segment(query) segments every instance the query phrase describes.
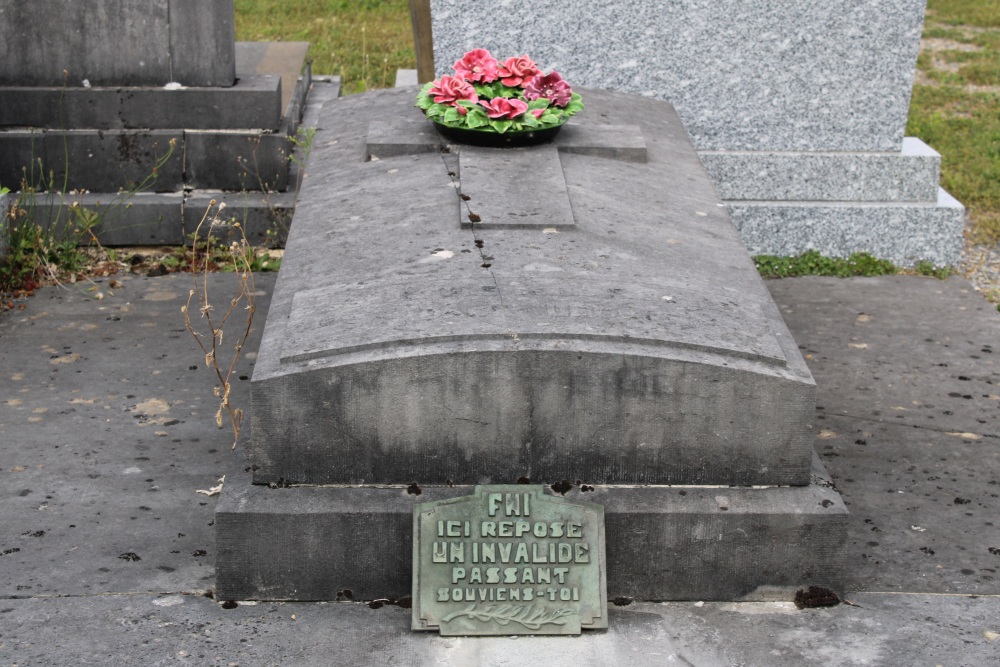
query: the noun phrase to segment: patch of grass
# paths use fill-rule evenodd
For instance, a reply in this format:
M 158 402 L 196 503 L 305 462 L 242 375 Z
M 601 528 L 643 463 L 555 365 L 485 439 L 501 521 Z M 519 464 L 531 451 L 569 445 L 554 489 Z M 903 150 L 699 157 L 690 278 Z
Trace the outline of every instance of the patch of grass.
M 235 0 L 236 38 L 243 41 L 310 41 L 309 57 L 313 59 L 313 72 L 317 74 L 333 74 L 342 76 L 342 89 L 345 94 L 394 86 L 396 70 L 400 68 L 416 68 L 408 0 L 279 0 Z
M 994 0 L 929 0 L 923 37 L 951 40 L 956 48 L 922 52 L 918 58 L 918 68 L 929 85 L 915 85 L 906 133 L 920 138 L 942 154 L 942 186 L 968 207 L 971 224 L 968 239 L 974 243 L 989 245 L 1000 243 L 1000 4 Z
M 796 256 L 759 255 L 753 258 L 761 277 L 769 278 L 783 278 L 809 275 L 839 277 L 879 276 L 899 273 L 900 271 L 892 262 L 876 258 L 867 253 L 855 253 L 847 258 L 839 258 L 825 257 L 816 251 L 812 250 Z
M 938 25 L 927 25 L 923 32 L 923 38 L 929 38 L 948 39 L 956 41 L 962 41 L 966 38 L 966 33 L 960 29 L 943 27 Z
M 794 256 L 757 255 L 753 259 L 760 275 L 765 278 L 782 278 L 806 276 L 849 277 L 869 277 L 885 275 L 902 274 L 927 276 L 943 280 L 953 274 L 953 268 L 945 266 L 938 266 L 927 260 L 922 260 L 916 263 L 912 269 L 899 268 L 890 261 L 876 258 L 867 253 L 855 253 L 846 258 L 827 257 L 813 250 Z
M 983 27 L 1000 27 L 1000 5 L 994 0 L 928 0 L 928 16 L 936 22 L 951 25 L 971 25 Z
M 911 272 L 922 276 L 932 277 L 942 280 L 944 280 L 955 272 L 951 267 L 945 266 L 938 266 L 927 260 L 921 260 L 915 264 Z

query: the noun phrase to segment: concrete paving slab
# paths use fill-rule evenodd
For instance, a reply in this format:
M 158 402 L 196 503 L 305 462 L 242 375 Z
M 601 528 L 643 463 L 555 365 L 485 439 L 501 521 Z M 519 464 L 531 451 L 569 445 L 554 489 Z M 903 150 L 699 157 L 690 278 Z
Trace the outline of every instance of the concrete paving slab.
M 996 441 L 984 442 L 934 430 L 832 416 L 825 420 L 816 441 L 817 449 L 831 471 L 849 509 L 848 590 L 861 591 L 915 591 L 933 593 L 1000 594 L 1000 488 L 997 477 L 1000 466 L 1000 447 Z
M 994 306 L 982 299 L 965 280 L 955 277 L 945 281 L 899 275 L 853 280 L 812 277 L 766 282 L 781 307 L 781 312 L 799 344 L 817 383 L 817 406 L 824 413 L 950 432 L 971 432 L 991 440 L 1000 437 L 1000 316 Z
M 990 569 L 1000 562 L 996 524 L 997 438 L 997 416 L 972 399 L 954 398 L 953 415 L 872 414 L 872 404 L 894 406 L 920 388 L 955 387 L 979 368 L 983 383 L 998 382 L 983 363 L 997 346 L 998 315 L 957 278 L 944 282 L 908 277 L 846 280 L 811 278 L 767 282 L 819 384 L 816 447 L 853 512 L 848 557 L 857 572 L 846 596 L 853 605 L 798 611 L 789 603 L 644 603 L 610 609 L 610 630 L 573 639 L 448 639 L 409 632 L 409 610 L 387 605 L 377 610 L 360 603 L 241 604 L 230 610 L 200 595 L 214 585 L 211 515 L 215 500 L 186 492 L 210 484 L 220 462 L 231 460 L 229 433 L 213 427 L 209 379 L 192 343 L 182 331 L 179 308 L 189 288 L 190 275 L 155 278 L 125 277 L 124 287 L 98 301 L 88 288 L 43 288 L 20 310 L 0 314 L 0 509 L 5 517 L 0 536 L 0 554 L 0 664 L 37 665 L 187 664 L 216 665 L 440 664 L 445 665 L 573 665 L 651 663 L 707 666 L 878 665 L 940 665 L 976 667 L 998 663 L 1000 601 Z M 886 355 L 879 364 L 847 363 L 859 351 L 846 342 L 878 343 Z M 125 410 L 156 398 L 169 403 L 169 415 Z M 257 275 L 261 322 L 274 276 Z M 869 316 L 863 341 L 844 338 L 861 312 Z M 211 289 L 223 295 L 234 276 L 212 275 Z M 137 413 L 151 421 L 168 416 L 182 423 L 138 425 Z M 141 556 L 139 561 L 118 559 L 127 549 Z M 247 386 L 238 382 L 235 390 L 244 402 Z M 859 382 L 873 388 L 858 398 Z
M 153 279 L 133 276 L 119 278 L 124 285 L 112 288 L 109 279 L 41 291 L 25 311 L 8 311 L 0 320 L 0 496 L 5 519 L 0 536 L 0 596 L 65 595 L 153 590 L 211 589 L 214 579 L 214 499 L 195 492 L 209 489 L 225 472 L 231 458 L 232 432 L 214 428 L 213 376 L 184 325 L 181 311 L 194 277 L 189 273 Z M 233 378 L 233 403 L 247 406 L 252 355 L 238 363 Z M 220 274 L 212 277 L 212 292 L 225 302 L 234 292 L 235 276 Z M 258 299 L 264 317 L 273 276 L 260 274 Z
M 862 595 L 854 599 L 855 606 L 799 611 L 790 603 L 650 603 L 610 608 L 608 631 L 586 632 L 580 637 L 546 637 L 446 638 L 409 631 L 409 610 L 389 605 L 376 609 L 360 603 L 281 603 L 241 604 L 229 610 L 202 596 L 166 593 L 159 595 L 126 595 L 5 600 L 0 603 L 6 630 L 0 636 L 0 659 L 16 661 L 18 665 L 72 664 L 76 665 L 179 664 L 224 666 L 319 665 L 442 665 L 451 667 L 545 665 L 556 667 L 578 667 L 633 664 L 682 665 L 702 667 L 835 665 L 842 667 L 881 665 L 941 665 L 973 667 L 995 664 L 997 621 L 1000 599 L 911 595 Z

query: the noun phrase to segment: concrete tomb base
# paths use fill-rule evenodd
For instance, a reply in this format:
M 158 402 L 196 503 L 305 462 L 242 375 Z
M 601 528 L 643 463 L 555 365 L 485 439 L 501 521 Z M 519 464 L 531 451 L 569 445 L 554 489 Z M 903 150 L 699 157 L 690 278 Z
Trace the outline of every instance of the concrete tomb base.
M 841 588 L 847 510 L 813 461 L 814 381 L 671 106 L 662 102 L 595 90 L 582 90 L 586 109 L 550 144 L 524 149 L 484 149 L 445 145 L 412 106 L 416 88 L 356 95 L 324 106 L 316 143 L 267 320 L 251 386 L 249 462 L 228 479 L 218 511 L 218 593 L 222 598 L 332 599 L 348 588 L 357 597 L 399 597 L 408 593 L 412 502 L 464 495 L 476 484 L 542 483 L 606 506 L 609 593 L 643 599 L 763 599 L 807 585 Z
M 565 497 L 603 504 L 605 510 L 608 600 L 624 596 L 640 600 L 791 600 L 797 589 L 812 585 L 842 591 L 845 561 L 848 512 L 818 459 L 814 459 L 812 483 L 802 487 L 659 487 L 595 486 L 591 492 L 574 485 Z M 337 600 L 349 596 L 356 600 L 399 599 L 411 595 L 413 510 L 415 503 L 470 495 L 472 486 L 424 486 L 417 488 L 324 486 L 279 488 L 251 484 L 248 462 L 230 470 L 216 512 L 216 598 L 222 600 Z

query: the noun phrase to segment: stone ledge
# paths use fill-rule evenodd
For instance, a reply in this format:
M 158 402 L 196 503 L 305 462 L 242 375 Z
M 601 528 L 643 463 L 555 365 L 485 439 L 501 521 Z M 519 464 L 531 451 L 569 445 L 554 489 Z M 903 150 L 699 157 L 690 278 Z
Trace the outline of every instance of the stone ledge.
M 30 3 L 4 3 L 0 15 L 0 86 L 15 83 L 22 85 L 80 86 L 85 78 L 95 85 L 161 85 L 173 80 L 187 85 L 230 86 L 233 82 L 235 70 L 233 51 L 234 0 L 118 0 L 105 6 L 59 0 L 37 0 Z
M 37 178 L 29 180 L 39 183 L 38 160 L 47 172 L 54 169 L 54 185 L 63 187 L 66 161 L 70 169 L 65 189 L 110 192 L 131 188 L 130 184 L 140 182 L 150 175 L 157 160 L 167 154 L 170 140 L 177 141 L 173 154 L 158 170 L 156 181 L 149 186 L 157 191 L 174 192 L 186 187 L 238 191 L 247 190 L 284 191 L 288 186 L 290 144 L 286 133 L 255 130 L 85 130 L 0 130 L 0 183 L 20 183 L 23 169 L 35 166 Z
M 856 252 L 866 252 L 908 268 L 921 260 L 927 260 L 939 265 L 957 265 L 960 260 L 966 209 L 943 189 L 938 189 L 938 195 L 934 203 L 784 202 L 730 201 L 726 204 L 750 254 L 796 255 L 811 249 L 828 256 L 845 257 Z
M 723 152 L 707 151 L 698 153 L 701 161 L 715 182 L 723 200 L 810 201 L 931 202 L 936 201 L 940 170 L 940 155 L 919 139 L 909 137 L 904 139 L 900 153 L 860 152 Z
M 598 487 L 591 493 L 569 492 L 606 507 L 608 597 L 626 596 L 642 600 L 789 600 L 800 586 L 816 585 L 843 591 L 848 512 L 817 458 L 813 457 L 814 484 L 804 487 Z M 217 600 L 333 600 L 346 588 L 359 600 L 410 596 L 412 578 L 412 511 L 416 502 L 468 495 L 473 487 L 425 487 L 419 496 L 408 494 L 405 487 L 297 487 L 280 489 L 251 485 L 247 462 L 237 456 L 216 509 Z
M 296 194 L 292 192 L 262 194 L 258 193 L 215 193 L 203 191 L 196 191 L 186 197 L 183 210 L 183 231 L 186 238 L 193 234 L 213 199 L 218 203 L 225 203 L 226 207 L 220 217 L 224 220 L 240 222 L 248 241 L 252 245 L 283 246 L 289 230 L 294 212 Z M 239 237 L 234 233 L 230 240 L 235 240 Z
M 181 245 L 185 240 L 180 222 L 184 197 L 182 193 L 141 193 L 128 197 L 124 195 L 109 193 L 87 193 L 62 195 L 45 194 L 37 195 L 32 214 L 37 222 L 57 236 L 64 234 L 69 214 L 67 208 L 77 203 L 84 208 L 98 211 L 102 221 L 94 231 L 99 242 L 106 246 L 152 245 Z M 87 243 L 91 239 L 80 239 L 81 243 Z
M 2 87 L 0 93 L 4 101 L 0 108 L 0 127 L 34 127 L 58 129 L 86 128 L 100 130 L 140 128 L 147 129 L 278 129 L 282 113 L 281 77 L 277 75 L 249 75 L 241 77 L 232 87 L 189 87 L 177 89 L 158 87 L 103 87 L 81 88 L 47 87 Z
M 180 193 L 139 193 L 130 197 L 111 193 L 90 193 L 75 195 L 37 195 L 34 213 L 41 225 L 57 234 L 64 228 L 67 218 L 66 208 L 77 202 L 85 208 L 97 210 L 105 217 L 95 231 L 98 240 L 103 246 L 174 245 L 185 244 L 204 214 L 212 199 L 227 202 L 226 219 L 234 217 L 241 221 L 251 244 L 283 242 L 294 210 L 295 193 L 214 193 L 197 191 L 187 195 Z

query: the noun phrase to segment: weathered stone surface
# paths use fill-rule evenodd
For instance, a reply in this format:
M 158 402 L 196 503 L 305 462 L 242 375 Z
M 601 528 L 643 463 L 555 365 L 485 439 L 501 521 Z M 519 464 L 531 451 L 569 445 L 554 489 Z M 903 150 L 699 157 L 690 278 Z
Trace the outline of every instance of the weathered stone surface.
M 128 187 L 129 181 L 141 180 L 150 174 L 155 163 L 154 155 L 163 156 L 168 153 L 170 139 L 182 139 L 181 133 L 137 131 L 106 132 L 97 130 L 52 131 L 35 129 L 0 130 L 0 183 L 9 185 L 16 190 L 21 189 L 22 183 L 37 190 L 58 189 L 77 189 L 112 192 Z M 167 183 L 166 189 L 174 189 L 180 184 L 183 165 L 183 146 L 179 145 L 169 163 L 164 165 L 161 183 Z
M 460 191 L 465 204 L 459 214 L 462 227 L 479 230 L 504 229 L 563 229 L 575 226 L 573 213 L 558 151 L 553 145 L 515 150 L 500 150 L 492 148 L 462 147 L 459 153 L 459 165 Z
M 572 229 L 461 229 L 456 188 L 459 156 L 424 153 L 367 161 L 367 109 L 377 106 L 389 115 L 421 117 L 412 106 L 412 89 L 345 98 L 326 106 L 320 125 L 331 129 L 311 160 L 253 380 L 252 449 L 255 482 L 334 483 L 510 483 L 523 476 L 542 481 L 574 480 L 602 484 L 808 484 L 814 384 L 672 109 L 662 102 L 590 90 L 581 126 L 611 115 L 640 129 L 647 148 L 646 164 L 568 153 L 558 154 L 575 223 Z M 520 188 L 534 193 L 531 179 Z
M 85 79 L 92 85 L 162 85 L 172 81 L 194 86 L 229 86 L 235 78 L 235 59 L 233 55 L 233 0 L 104 0 L 98 3 L 65 2 L 61 0 L 40 0 L 30 3 L 5 0 L 0 5 L 0 86 L 82 86 Z
M 98 226 L 94 230 L 99 242 L 106 246 L 162 245 L 180 245 L 185 242 L 182 226 L 183 193 L 138 193 L 133 195 L 97 194 L 88 193 L 67 195 L 52 194 L 36 196 L 33 214 L 42 226 L 49 229 L 58 237 L 64 235 L 70 214 L 67 208 L 77 202 L 82 207 L 96 211 L 100 217 Z M 89 239 L 79 239 L 85 243 Z
M 234 191 L 284 191 L 288 186 L 290 144 L 286 134 L 255 131 L 230 131 L 226 132 L 190 130 L 184 133 L 185 143 L 185 174 L 188 184 L 196 188 L 207 188 Z
M 635 162 L 646 162 L 647 157 L 645 140 L 638 126 L 600 125 L 584 125 L 572 123 L 563 127 L 559 136 L 558 149 L 562 152 L 596 156 Z
M 0 185 L 4 186 L 16 191 L 21 189 L 23 180 L 30 187 L 40 187 L 43 175 L 42 171 L 48 164 L 45 147 L 45 134 L 41 131 L 21 129 L 23 130 L 0 130 Z
M 53 174 L 52 187 L 62 190 L 86 190 L 94 192 L 108 192 L 131 191 L 141 186 L 147 190 L 159 192 L 174 192 L 182 189 L 184 182 L 184 154 L 183 135 L 180 131 L 160 130 L 124 130 L 107 132 L 96 130 L 69 130 L 44 132 L 44 170 Z
M 311 77 L 311 61 L 307 62 L 309 42 L 250 42 L 238 41 L 235 43 L 237 86 L 246 75 L 260 75 L 279 74 L 281 81 L 281 109 L 287 111 L 295 95 L 294 91 L 301 77 L 308 81 Z
M 373 120 L 369 122 L 366 144 L 368 159 L 378 159 L 403 155 L 439 152 L 441 148 L 441 139 L 433 127 L 425 121 L 410 118 L 402 121 Z
M 184 236 L 188 237 L 193 234 L 208 211 L 211 201 L 227 204 L 220 217 L 225 222 L 239 222 L 250 245 L 266 245 L 270 247 L 283 247 L 288 234 L 294 212 L 295 192 L 271 193 L 248 192 L 210 193 L 198 192 L 187 196 L 184 205 Z M 239 235 L 234 229 L 225 238 L 230 241 L 240 239 Z M 217 230 L 221 238 L 224 234 L 221 230 Z
M 10 242 L 9 227 L 7 216 L 8 212 L 13 204 L 8 194 L 0 194 L 0 261 L 5 257 L 9 249 L 9 240 Z
M 169 32 L 171 59 L 171 80 L 191 85 L 228 87 L 233 85 L 236 78 L 236 64 L 234 27 L 235 21 L 233 0 L 169 0 Z
M 718 187 L 720 195 L 724 200 L 777 201 L 926 202 L 936 201 L 940 171 L 941 155 L 917 138 L 904 138 L 902 151 L 891 153 L 809 153 L 803 152 L 781 153 L 703 151 L 698 155 Z
M 624 596 L 641 600 L 789 600 L 800 586 L 816 585 L 843 591 L 848 513 L 839 495 L 829 484 L 824 468 L 814 459 L 814 484 L 806 487 L 778 488 L 696 488 L 596 486 L 592 492 L 570 491 L 566 497 L 601 504 L 605 507 L 608 599 Z M 421 487 L 419 496 L 405 488 L 339 487 L 270 488 L 250 483 L 249 460 L 230 471 L 216 512 L 217 599 L 335 600 L 349 590 L 355 599 L 398 599 L 411 595 L 411 544 L 414 507 L 418 502 L 468 496 L 472 487 Z

